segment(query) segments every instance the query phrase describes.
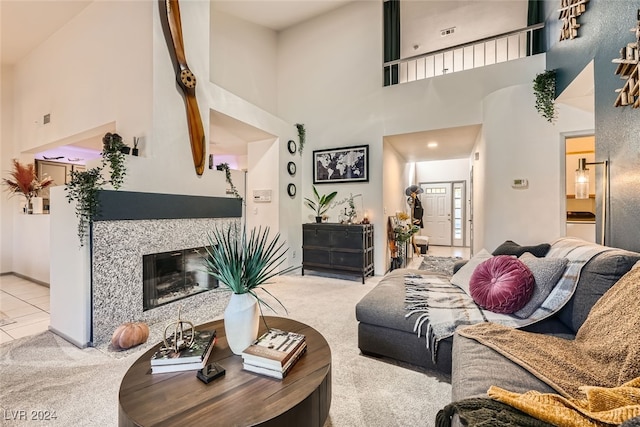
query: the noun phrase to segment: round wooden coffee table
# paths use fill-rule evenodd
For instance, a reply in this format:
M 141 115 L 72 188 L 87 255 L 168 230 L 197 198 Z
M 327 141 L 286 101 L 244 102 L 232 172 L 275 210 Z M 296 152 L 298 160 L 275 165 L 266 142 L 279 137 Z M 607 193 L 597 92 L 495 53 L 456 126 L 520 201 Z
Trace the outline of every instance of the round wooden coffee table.
M 218 340 L 209 361 L 218 363 L 227 370 L 225 375 L 206 385 L 196 378 L 196 371 L 156 374 L 151 374 L 150 357 L 160 347 L 160 343 L 141 356 L 129 369 L 122 380 L 119 395 L 119 426 L 201 426 L 205 425 L 228 426 L 305 426 L 322 427 L 328 415 L 331 401 L 331 351 L 324 337 L 313 328 L 291 319 L 266 316 L 268 327 L 300 333 L 306 335 L 307 351 L 296 363 L 286 377 L 282 381 L 242 370 L 242 357 L 234 355 L 228 347 L 222 320 L 200 325 L 197 329 L 217 329 Z M 266 330 L 261 319 L 259 335 Z

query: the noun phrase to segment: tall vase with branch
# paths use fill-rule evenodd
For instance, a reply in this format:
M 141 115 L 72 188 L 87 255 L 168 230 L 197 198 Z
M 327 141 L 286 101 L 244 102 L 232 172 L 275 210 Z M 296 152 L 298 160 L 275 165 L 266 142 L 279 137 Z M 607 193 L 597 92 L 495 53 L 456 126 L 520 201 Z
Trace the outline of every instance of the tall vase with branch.
M 36 173 L 35 164 L 31 163 L 26 165 L 20 163 L 17 159 L 13 159 L 13 169 L 10 173 L 10 178 L 3 178 L 3 183 L 6 187 L 6 189 L 10 196 L 20 194 L 24 196 L 26 200 L 26 209 L 28 213 L 31 208 L 32 199 L 37 196 L 39 191 L 49 186 L 54 182 L 51 177 L 38 178 Z
M 207 274 L 211 275 L 233 293 L 224 315 L 226 336 L 231 350 L 238 355 L 257 338 L 260 314 L 263 306 L 275 311 L 256 291 L 260 289 L 273 298 L 282 308 L 286 309 L 277 298 L 262 286 L 276 276 L 292 271 L 297 267 L 293 266 L 280 270 L 280 266 L 285 262 L 287 249 L 278 234 L 271 240 L 269 227 L 253 229 L 248 233 L 245 226 L 241 231 L 236 226 L 223 229 L 216 227 L 208 235 L 209 245 L 206 249 L 206 255 L 204 259 Z

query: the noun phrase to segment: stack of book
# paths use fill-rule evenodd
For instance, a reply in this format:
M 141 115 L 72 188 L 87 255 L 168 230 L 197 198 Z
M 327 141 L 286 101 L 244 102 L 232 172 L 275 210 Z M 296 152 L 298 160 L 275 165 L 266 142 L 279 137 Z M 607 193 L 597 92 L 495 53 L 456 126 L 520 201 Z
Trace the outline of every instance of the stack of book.
M 151 374 L 203 369 L 206 365 L 210 355 L 213 350 L 217 338 L 215 330 L 204 330 L 202 331 L 195 331 L 195 335 L 194 340 L 191 346 L 178 352 L 168 349 L 160 348 L 151 358 Z
M 307 344 L 304 335 L 277 329 L 271 329 L 256 340 L 253 344 L 243 351 L 242 355 L 243 361 L 243 369 L 252 372 L 280 379 L 283 379 L 297 361 L 305 352 L 307 348 Z

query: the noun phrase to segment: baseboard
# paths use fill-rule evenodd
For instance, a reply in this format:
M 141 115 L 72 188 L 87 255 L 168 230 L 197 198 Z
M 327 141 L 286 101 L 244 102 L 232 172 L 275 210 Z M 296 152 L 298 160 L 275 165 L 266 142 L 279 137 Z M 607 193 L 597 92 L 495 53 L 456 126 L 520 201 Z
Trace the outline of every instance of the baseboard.
M 30 281 L 37 284 L 45 287 L 50 288 L 50 284 L 27 276 L 19 273 L 13 272 L 7 272 L 3 273 L 0 273 L 0 276 L 9 275 L 13 275 L 19 278 Z
M 53 327 L 49 325 L 48 330 L 64 339 L 74 345 L 82 349 L 86 348 L 91 346 L 91 343 L 82 343 L 57 330 Z

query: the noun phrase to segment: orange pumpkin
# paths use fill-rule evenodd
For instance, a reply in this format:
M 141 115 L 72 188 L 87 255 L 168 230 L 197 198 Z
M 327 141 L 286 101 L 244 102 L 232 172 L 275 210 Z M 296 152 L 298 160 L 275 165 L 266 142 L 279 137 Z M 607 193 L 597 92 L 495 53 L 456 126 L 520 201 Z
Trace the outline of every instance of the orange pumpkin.
M 111 342 L 112 346 L 117 350 L 124 350 L 143 343 L 146 342 L 149 336 L 149 328 L 147 324 L 143 322 L 126 322 L 119 326 L 112 335 Z

